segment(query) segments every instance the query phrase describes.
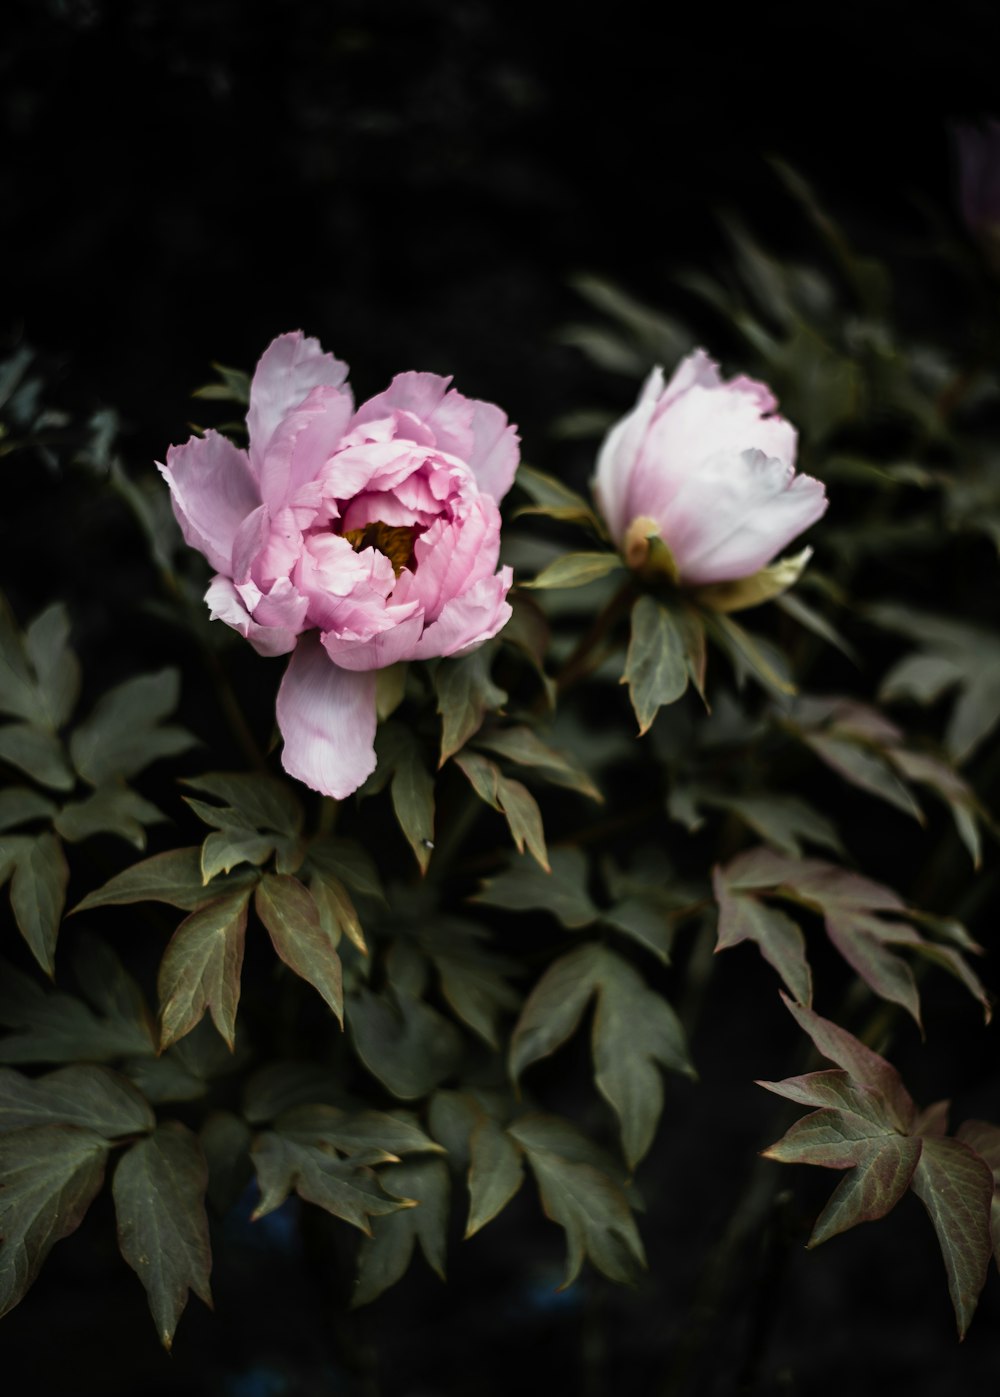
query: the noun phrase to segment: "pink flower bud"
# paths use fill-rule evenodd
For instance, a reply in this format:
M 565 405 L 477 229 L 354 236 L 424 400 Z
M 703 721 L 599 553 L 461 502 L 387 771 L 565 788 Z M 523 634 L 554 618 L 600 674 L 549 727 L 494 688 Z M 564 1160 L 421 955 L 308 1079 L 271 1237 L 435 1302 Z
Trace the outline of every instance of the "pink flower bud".
M 822 483 L 794 472 L 796 432 L 784 419 L 773 414 L 777 403 L 767 386 L 743 377 L 724 382 L 716 365 L 701 349 L 681 362 L 668 384 L 659 367 L 649 376 L 635 408 L 611 429 L 599 453 L 593 491 L 616 544 L 638 560 L 642 541 L 657 531 L 673 557 L 680 585 L 698 586 L 744 578 L 766 566 L 783 547 L 822 516 L 828 504 Z

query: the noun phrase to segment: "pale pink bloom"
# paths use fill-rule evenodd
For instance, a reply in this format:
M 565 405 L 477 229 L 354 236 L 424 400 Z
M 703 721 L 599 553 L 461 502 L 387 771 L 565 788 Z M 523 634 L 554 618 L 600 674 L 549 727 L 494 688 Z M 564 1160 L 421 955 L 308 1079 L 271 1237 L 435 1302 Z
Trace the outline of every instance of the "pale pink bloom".
M 742 376 L 724 382 L 716 365 L 702 349 L 683 359 L 667 384 L 659 367 L 648 377 L 635 408 L 611 429 L 600 450 L 594 484 L 595 496 L 615 542 L 624 548 L 630 525 L 638 519 L 649 533 L 656 530 L 673 555 L 682 585 L 697 586 L 745 578 L 767 565 L 783 547 L 823 515 L 827 505 L 823 484 L 809 477 L 795 474 L 796 429 L 774 413 L 777 403 L 767 386 Z
M 248 452 L 212 431 L 169 450 L 162 472 L 171 490 L 174 511 L 187 542 L 202 552 L 216 571 L 205 597 L 212 615 L 239 631 L 263 656 L 292 655 L 277 697 L 277 720 L 284 739 L 283 764 L 288 772 L 318 791 L 340 799 L 358 788 L 375 767 L 375 671 L 398 661 L 465 654 L 496 634 L 510 618 L 511 569 L 497 569 L 500 529 L 499 502 L 513 481 L 518 461 L 518 435 L 498 406 L 465 398 L 438 375 L 411 372 L 398 375 L 387 390 L 355 410 L 345 366 L 297 331 L 274 340 L 258 363 L 250 393 Z

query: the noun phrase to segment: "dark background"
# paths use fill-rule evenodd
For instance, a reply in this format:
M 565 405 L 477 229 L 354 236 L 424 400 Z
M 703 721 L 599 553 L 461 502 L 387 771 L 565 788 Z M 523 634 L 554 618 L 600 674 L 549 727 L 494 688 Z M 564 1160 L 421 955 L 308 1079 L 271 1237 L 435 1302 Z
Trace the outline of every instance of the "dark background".
M 124 414 L 128 463 L 138 469 L 188 434 L 189 396 L 213 360 L 250 367 L 273 334 L 301 326 L 350 363 L 360 399 L 409 366 L 454 373 L 463 392 L 496 400 L 521 424 L 527 458 L 544 466 L 592 448 L 551 444 L 548 424 L 569 408 L 626 405 L 635 384 L 599 374 L 555 336 L 561 323 L 584 312 L 567 279 L 581 269 L 615 278 L 652 304 L 675 305 L 670 273 L 681 265 L 714 266 L 725 254 L 717 214 L 734 208 L 779 252 L 803 253 L 811 237 L 762 158 L 777 152 L 809 176 L 862 243 L 882 247 L 917 226 L 917 205 L 953 206 L 949 122 L 998 107 L 996 6 L 956 2 L 924 13 L 904 3 L 714 7 L 531 5 L 512 0 L 292 0 L 265 6 L 231 0 L 35 0 L 7 5 L 0 56 L 0 234 L 5 284 L 0 333 L 8 349 L 24 341 L 42 351 L 64 399 L 85 412 L 109 403 Z M 690 1308 L 709 1242 L 726 1228 L 732 1184 L 774 1123 L 733 1061 L 780 1076 L 794 1035 L 777 1028 L 762 1040 L 751 1007 L 774 987 L 750 956 L 735 954 L 718 979 L 728 1035 L 695 1047 L 707 1086 L 702 1094 L 673 1086 L 660 1145 L 642 1173 L 652 1277 L 632 1296 L 589 1278 L 563 1297 L 554 1296 L 561 1241 L 528 1200 L 455 1257 L 446 1291 L 421 1267 L 369 1313 L 344 1316 L 345 1278 L 275 1234 L 238 1232 L 216 1278 L 217 1317 L 191 1306 L 170 1361 L 157 1350 L 139 1286 L 114 1253 L 111 1219 L 96 1208 L 79 1237 L 57 1248 L 40 1283 L 0 1332 L 0 1361 L 23 1394 L 213 1393 L 228 1397 L 340 1393 L 390 1397 L 508 1393 L 513 1385 L 586 1394 L 876 1391 L 965 1392 L 997 1382 L 997 1279 L 993 1277 L 967 1344 L 955 1345 L 940 1261 L 915 1205 L 810 1257 L 801 1251 L 802 1220 L 833 1180 L 788 1173 L 796 1196 L 775 1207 L 741 1250 L 720 1319 L 708 1294 Z M 60 593 L 60 572 L 86 593 L 91 568 L 73 554 L 72 524 L 40 478 L 8 481 L 3 576 L 31 611 Z M 717 1157 L 709 1106 L 733 1118 L 729 1159 Z M 692 1335 L 708 1344 L 671 1388 L 666 1374 Z M 969 1015 L 946 999 L 933 1041 Z M 985 1095 L 963 1113 L 998 1114 Z M 974 1054 L 983 1039 L 955 1040 Z

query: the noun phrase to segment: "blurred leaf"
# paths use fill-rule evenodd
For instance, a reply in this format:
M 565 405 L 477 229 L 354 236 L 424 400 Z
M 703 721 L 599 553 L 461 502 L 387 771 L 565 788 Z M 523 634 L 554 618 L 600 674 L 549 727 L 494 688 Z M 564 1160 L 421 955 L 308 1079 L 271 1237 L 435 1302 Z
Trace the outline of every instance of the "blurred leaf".
M 155 1128 L 155 1118 L 146 1101 L 125 1078 L 98 1066 L 74 1065 L 31 1080 L 15 1070 L 0 1068 L 0 1133 L 32 1126 L 57 1124 L 84 1127 L 112 1140 L 122 1136 L 147 1132 Z
M 102 1184 L 109 1145 L 98 1132 L 74 1126 L 45 1124 L 0 1135 L 0 1303 L 0 1316 L 10 1311 L 31 1287 L 53 1245 L 77 1229 Z
M 1000 1268 L 1000 1128 L 990 1123 L 979 1120 L 970 1120 L 963 1123 L 956 1133 L 956 1138 L 974 1150 L 986 1163 L 993 1173 L 994 1189 L 991 1207 L 991 1232 L 996 1263 Z
M 822 614 L 806 603 L 798 593 L 785 593 L 777 598 L 776 605 L 806 629 L 836 648 L 855 664 L 859 663 L 857 652 L 853 647 Z
M 612 282 L 590 273 L 573 276 L 570 283 L 580 295 L 626 330 L 645 354 L 640 362 L 640 373 L 656 362 L 675 363 L 693 348 L 695 342 L 689 329 L 676 319 L 644 305 Z
M 15 1031 L 0 1039 L 0 1062 L 100 1062 L 134 1054 L 151 1054 L 154 1050 L 148 1025 L 126 1016 L 103 1017 L 96 1014 L 81 1001 L 63 992 L 46 990 L 5 962 L 0 963 L 0 1023 Z
M 189 911 L 206 904 L 227 892 L 254 886 L 260 876 L 254 871 L 243 869 L 214 879 L 207 887 L 202 879 L 200 850 L 197 846 L 168 851 L 135 863 L 110 879 L 100 888 L 84 897 L 73 909 L 74 913 L 101 906 L 129 904 L 146 901 L 156 901 Z
M 249 1152 L 252 1134 L 248 1125 L 230 1110 L 214 1110 L 207 1116 L 199 1132 L 199 1141 L 208 1169 L 207 1197 L 218 1214 L 223 1217 L 239 1200 L 252 1176 Z
M 230 1048 L 234 1049 L 249 895 L 249 889 L 243 889 L 213 901 L 193 912 L 182 921 L 167 947 L 158 971 L 158 993 L 160 1001 L 161 1049 L 168 1047 L 193 1029 L 208 1009 L 217 1029 Z
M 390 722 L 380 727 L 376 740 L 379 766 L 384 766 L 384 775 L 391 775 L 391 799 L 398 823 L 417 860 L 421 873 L 426 873 L 433 847 L 435 806 L 434 801 L 434 779 L 425 764 L 422 749 L 413 733 L 400 724 Z
M 39 702 L 35 682 L 27 656 L 23 638 L 5 597 L 0 593 L 0 712 L 34 722 L 38 714 Z
M 14 723 L 0 727 L 0 759 L 31 776 L 41 784 L 58 791 L 70 791 L 75 783 L 75 777 L 66 759 L 62 743 L 53 733 L 26 723 Z
M 164 821 L 165 817 L 154 805 L 126 786 L 113 784 L 103 786 L 81 801 L 69 802 L 59 811 L 53 822 L 58 833 L 71 842 L 77 842 L 98 833 L 117 834 L 141 850 L 145 848 L 146 838 L 144 826 Z
M 477 737 L 477 745 L 516 763 L 539 771 L 553 784 L 577 791 L 599 802 L 604 799 L 586 771 L 566 754 L 548 746 L 532 728 L 518 726 L 491 730 Z
M 535 505 L 539 507 L 538 512 L 553 513 L 553 517 L 566 521 L 574 521 L 586 525 L 602 536 L 607 536 L 604 527 L 587 501 L 561 481 L 521 462 L 517 471 L 516 482 L 530 497 Z
M 713 611 L 730 613 L 756 606 L 780 596 L 799 580 L 812 554 L 812 549 L 807 547 L 796 555 L 784 558 L 745 578 L 695 588 L 693 600 Z
M 58 807 L 50 798 L 28 787 L 18 786 L 8 786 L 0 790 L 0 831 L 5 831 L 36 820 L 48 821 L 57 813 Z
M 443 1149 L 416 1124 L 414 1119 L 403 1114 L 395 1115 L 375 1110 L 345 1110 L 330 1104 L 300 1104 L 278 1115 L 276 1128 L 285 1138 L 339 1152 L 348 1156 L 360 1155 L 367 1158 L 375 1154 L 381 1155 L 386 1162 L 397 1162 L 400 1156 L 426 1152 L 440 1154 Z
M 608 552 L 577 552 L 562 555 L 553 560 L 533 579 L 520 583 L 522 587 L 541 590 L 584 586 L 617 571 L 625 570 L 619 554 Z
M 588 925 L 597 920 L 600 914 L 587 892 L 588 866 L 583 852 L 572 845 L 553 849 L 550 856 L 551 872 L 547 873 L 536 864 L 523 857 L 511 859 L 506 870 L 485 881 L 473 900 L 483 904 L 515 911 L 539 908 L 551 912 L 566 928 L 575 929 Z
M 779 650 L 761 637 L 753 635 L 723 613 L 709 612 L 704 615 L 706 629 L 727 654 L 733 666 L 739 687 L 751 676 L 769 693 L 780 700 L 795 694 L 796 689 L 788 670 L 787 659 Z
M 715 893 L 719 908 L 717 952 L 749 940 L 756 944 L 762 955 L 777 972 L 797 1002 L 810 1006 L 812 999 L 812 976 L 806 956 L 804 935 L 798 925 L 784 912 L 752 896 L 730 894 L 717 870 Z
M 503 1210 L 520 1188 L 524 1178 L 522 1154 L 508 1134 L 495 1119 L 482 1112 L 469 1137 L 470 1161 L 468 1175 L 470 1202 L 465 1238 L 471 1237 Z
M 521 1117 L 508 1129 L 511 1136 L 523 1148 L 534 1173 L 545 1214 L 566 1231 L 567 1267 L 562 1289 L 571 1284 L 579 1274 L 585 1255 L 609 1279 L 630 1284 L 646 1263 L 642 1244 L 623 1190 L 614 1179 L 590 1162 L 577 1156 L 577 1141 L 557 1118 L 534 1114 Z
M 440 1278 L 444 1279 L 450 1184 L 447 1166 L 438 1159 L 426 1159 L 385 1167 L 379 1174 L 381 1185 L 396 1198 L 417 1205 L 379 1218 L 375 1224 L 373 1237 L 363 1243 L 359 1254 L 358 1275 L 351 1308 L 369 1303 L 402 1277 L 409 1265 L 417 1241 L 428 1263 Z
M 512 838 L 519 853 L 523 854 L 526 847 L 544 870 L 550 871 L 540 811 L 536 801 L 522 784 L 504 776 L 496 764 L 476 751 L 462 750 L 453 759 L 469 780 L 477 794 L 484 802 L 505 815 Z
M 347 1018 L 356 1051 L 362 1063 L 395 1096 L 404 1100 L 413 1100 L 424 1096 L 453 1072 L 461 1059 L 463 1048 L 462 1039 L 453 1025 L 433 1008 L 421 1000 L 388 992 L 377 996 L 362 987 L 348 999 Z
M 394 1212 L 407 1204 L 385 1194 L 374 1171 L 349 1160 L 341 1160 L 325 1149 L 299 1143 L 275 1132 L 263 1132 L 253 1143 L 251 1155 L 261 1196 L 252 1217 L 256 1220 L 279 1208 L 291 1192 L 371 1235 L 370 1218 Z
M 69 872 L 60 843 L 53 835 L 46 833 L 35 836 L 8 836 L 0 841 L 0 885 L 12 872 L 10 900 L 18 928 L 41 968 L 51 977 L 54 972 L 54 953 L 63 911 Z
M 29 624 L 25 633 L 25 647 L 36 677 L 39 705 L 31 716 L 33 722 L 42 724 L 51 731 L 55 731 L 67 722 L 72 713 L 79 695 L 80 681 L 79 663 L 69 645 L 69 620 L 64 605 L 55 602 Z
M 255 888 L 255 910 L 268 931 L 277 955 L 298 975 L 316 988 L 343 1027 L 344 1019 L 342 968 L 333 940 L 321 924 L 315 901 L 305 886 L 289 875 L 264 874 Z
M 601 920 L 651 951 L 664 963 L 669 963 L 674 934 L 674 924 L 662 902 L 652 893 L 631 894 L 618 902 L 608 911 L 601 914 Z
M 488 711 L 499 709 L 507 701 L 507 694 L 493 682 L 490 673 L 494 649 L 484 645 L 466 657 L 442 660 L 435 671 L 434 681 L 437 698 L 437 711 L 442 716 L 441 764 L 463 746 L 480 728 Z
M 211 366 L 219 377 L 219 382 L 206 385 L 194 391 L 192 397 L 202 399 L 228 401 L 234 402 L 242 406 L 248 406 L 250 399 L 250 375 L 245 371 L 213 362 Z
M 208 1178 L 207 1165 L 197 1137 L 178 1121 L 168 1121 L 157 1128 L 154 1134 L 134 1144 L 121 1158 L 112 1181 L 121 1253 L 143 1283 L 157 1332 L 164 1347 L 170 1350 L 176 1328 L 191 1290 L 211 1308 L 210 1274 L 212 1257 L 204 1201 Z
M 838 833 L 832 823 L 806 802 L 794 796 L 764 792 L 753 795 L 735 795 L 706 793 L 701 798 L 704 803 L 730 811 L 759 836 L 780 851 L 795 857 L 801 857 L 803 841 L 824 847 L 836 853 L 844 852 Z
M 175 710 L 179 696 L 179 675 L 176 669 L 170 668 L 128 680 L 104 694 L 90 714 L 74 731 L 70 739 L 70 753 L 76 770 L 88 783 L 97 787 L 116 777 L 129 779 L 158 758 L 177 755 L 190 749 L 197 741 L 186 730 L 176 726 L 160 726 L 161 721 Z
M 366 849 L 358 842 L 327 836 L 321 836 L 312 840 L 308 847 L 308 860 L 325 878 L 343 881 L 353 892 L 385 902 L 385 897 L 378 871 L 373 859 Z
M 264 1066 L 251 1075 L 244 1089 L 243 1115 L 252 1124 L 260 1124 L 274 1120 L 284 1112 L 298 1105 L 321 1103 L 334 1103 L 340 1099 L 342 1090 L 329 1068 L 312 1062 L 277 1061 Z
M 857 787 L 884 800 L 923 824 L 924 818 L 921 809 L 907 788 L 884 759 L 875 750 L 845 738 L 816 734 L 805 734 L 804 741 L 822 761 L 839 775 Z

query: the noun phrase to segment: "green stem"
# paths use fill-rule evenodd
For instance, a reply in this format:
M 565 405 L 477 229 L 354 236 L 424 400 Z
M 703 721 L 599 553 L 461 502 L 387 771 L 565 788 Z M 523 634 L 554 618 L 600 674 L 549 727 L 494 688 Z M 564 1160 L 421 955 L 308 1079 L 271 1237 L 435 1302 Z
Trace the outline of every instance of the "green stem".
M 614 595 L 596 617 L 556 676 L 555 680 L 557 691 L 561 694 L 589 673 L 595 666 L 593 659 L 594 653 L 611 629 L 630 607 L 637 594 L 634 583 L 630 578 Z

